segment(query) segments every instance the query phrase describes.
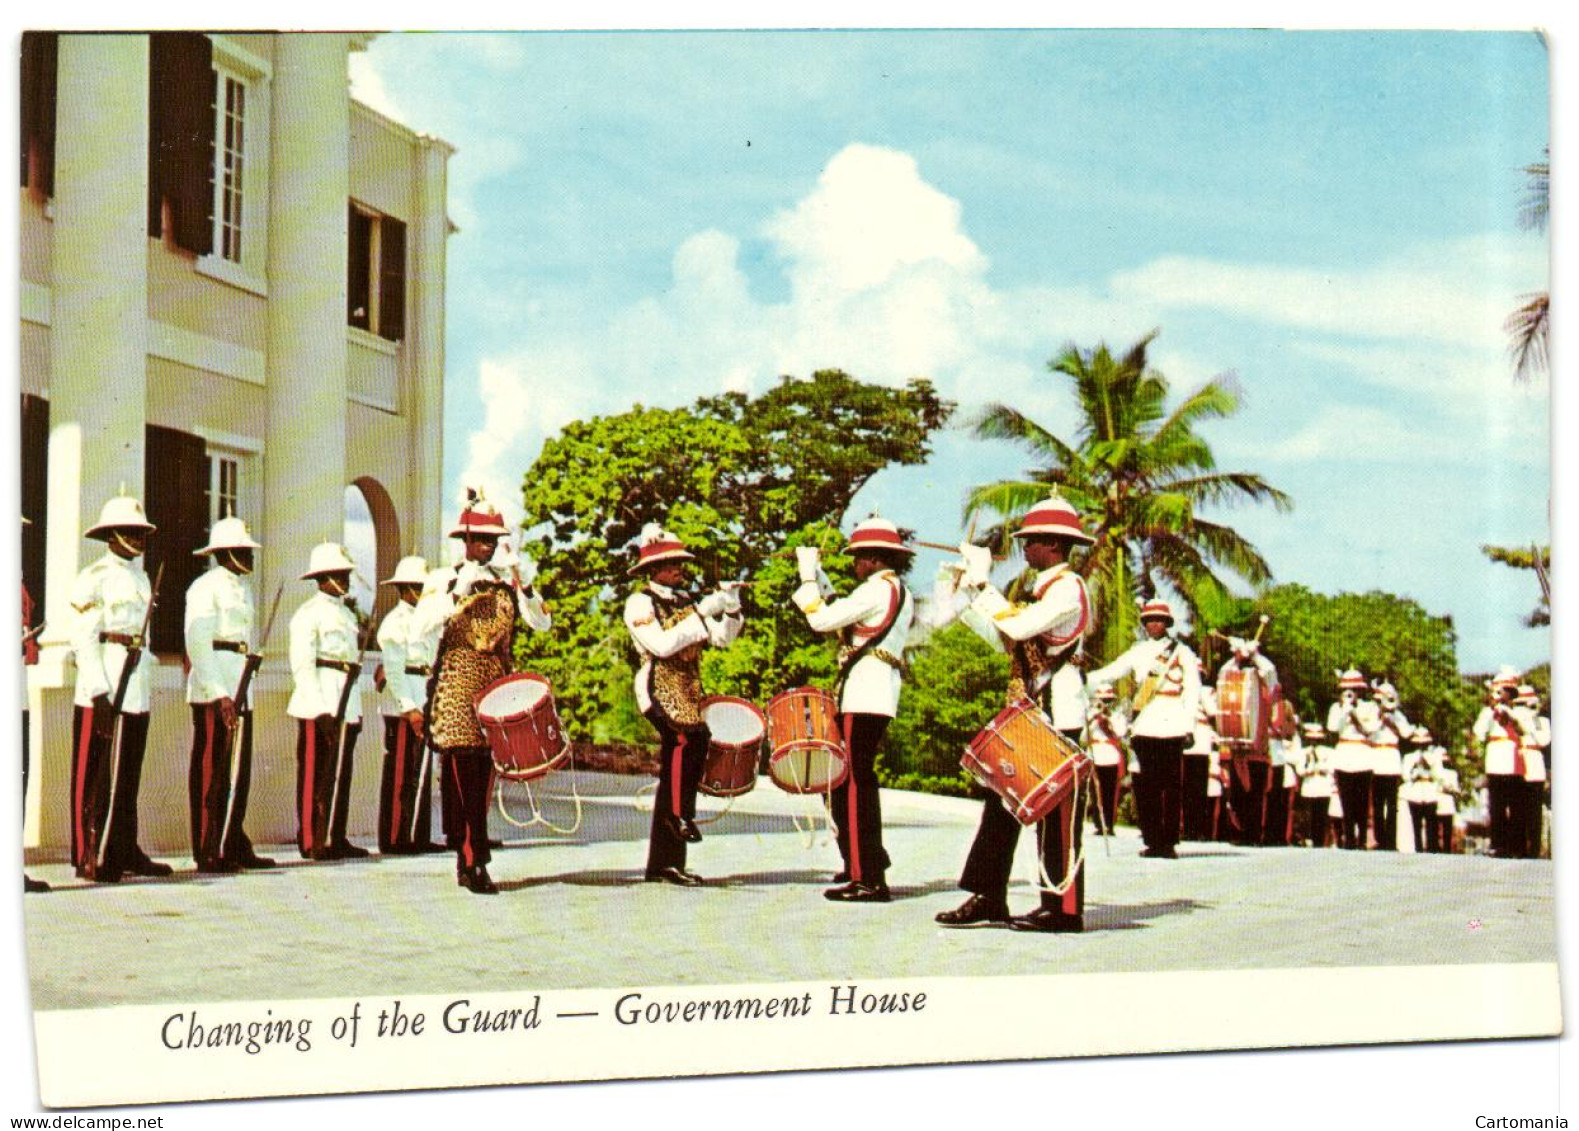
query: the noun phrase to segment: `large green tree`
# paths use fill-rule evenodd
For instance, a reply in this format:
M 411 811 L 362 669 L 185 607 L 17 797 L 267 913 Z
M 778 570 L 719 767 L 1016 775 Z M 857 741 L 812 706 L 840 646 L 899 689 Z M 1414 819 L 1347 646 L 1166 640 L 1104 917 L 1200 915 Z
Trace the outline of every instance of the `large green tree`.
M 1004 707 L 1004 691 L 1009 675 L 1008 654 L 987 644 L 963 622 L 955 621 L 906 651 L 912 673 L 900 701 L 898 715 L 888 730 L 879 767 L 880 776 L 886 785 L 966 795 L 971 787 L 959 764 L 963 748 Z
M 1079 414 L 1072 438 L 1065 440 L 1020 408 L 991 403 L 973 421 L 977 436 L 1015 442 L 1038 462 L 1022 479 L 980 485 L 969 492 L 967 513 L 983 509 L 1008 520 L 1056 488 L 1081 511 L 1095 544 L 1076 561 L 1090 585 L 1098 622 L 1095 648 L 1099 655 L 1111 655 L 1131 643 L 1137 624 L 1136 598 L 1153 596 L 1160 580 L 1193 608 L 1226 599 L 1223 571 L 1256 586 L 1270 580 L 1270 568 L 1255 547 L 1229 525 L 1201 516 L 1201 507 L 1239 502 L 1270 503 L 1280 510 L 1292 509 L 1290 498 L 1253 472 L 1220 470 L 1197 426 L 1233 415 L 1242 403 L 1236 380 L 1227 373 L 1206 382 L 1169 408 L 1169 381 L 1148 364 L 1147 351 L 1156 335 L 1154 331 L 1117 356 L 1104 343 L 1089 351 L 1070 344 L 1047 365 L 1051 380 L 1072 386 Z M 1007 545 L 1008 522 L 993 532 Z
M 523 480 L 525 550 L 535 558 L 556 620 L 554 632 L 524 634 L 517 645 L 520 662 L 553 681 L 562 716 L 574 736 L 596 740 L 647 740 L 651 731 L 635 711 L 630 689 L 632 655 L 621 617 L 637 535 L 646 522 L 659 522 L 697 552 L 701 586 L 745 577 L 746 631 L 733 648 L 706 657 L 703 682 L 711 690 L 761 701 L 787 686 L 832 679 L 833 651 L 786 601 L 796 582 L 793 559 L 777 553 L 788 545 L 817 543 L 825 549 L 825 565 L 835 584 L 851 581 L 838 527 L 857 490 L 886 466 L 923 463 L 930 453 L 930 437 L 954 409 L 920 378 L 899 389 L 863 383 L 836 369 L 803 380 L 787 377 L 758 398 L 729 393 L 674 410 L 636 406 L 624 413 L 571 423 L 549 442 Z

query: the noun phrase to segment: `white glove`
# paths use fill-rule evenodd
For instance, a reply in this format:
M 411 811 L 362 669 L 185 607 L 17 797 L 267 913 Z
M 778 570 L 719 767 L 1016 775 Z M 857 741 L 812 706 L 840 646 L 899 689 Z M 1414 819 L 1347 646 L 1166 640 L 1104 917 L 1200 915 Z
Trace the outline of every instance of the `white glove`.
M 802 546 L 795 549 L 799 579 L 803 582 L 816 582 L 820 561 L 820 549 L 815 546 Z
M 711 619 L 719 618 L 724 612 L 726 608 L 726 598 L 721 592 L 715 592 L 708 594 L 699 601 L 697 607 L 701 614 L 705 617 Z
M 967 542 L 962 542 L 959 547 L 963 566 L 962 586 L 966 588 L 980 588 L 987 584 L 992 561 L 991 553 L 987 548 L 976 546 Z
M 534 560 L 529 557 L 521 556 L 516 561 L 516 571 L 523 587 L 531 587 L 538 575 L 538 568 Z
M 725 615 L 739 615 L 741 611 L 740 582 L 724 582 L 721 587 L 721 594 L 724 603 L 723 607 Z
M 820 595 L 826 599 L 833 596 L 836 592 L 830 578 L 819 564 L 816 573 L 816 583 L 818 587 Z

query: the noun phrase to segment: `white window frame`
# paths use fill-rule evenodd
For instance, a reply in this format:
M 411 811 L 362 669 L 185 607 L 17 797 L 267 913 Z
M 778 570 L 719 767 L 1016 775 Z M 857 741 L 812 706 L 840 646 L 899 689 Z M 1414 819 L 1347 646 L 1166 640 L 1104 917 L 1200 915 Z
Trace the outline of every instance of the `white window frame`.
M 199 257 L 194 265 L 199 274 L 266 298 L 267 206 L 270 141 L 269 137 L 271 66 L 268 60 L 253 54 L 221 35 L 212 34 L 213 64 L 216 80 L 214 175 L 214 220 L 212 253 Z M 225 92 L 227 79 L 239 83 L 245 92 L 241 181 L 239 186 L 241 199 L 240 262 L 224 257 L 223 222 Z
M 216 81 L 216 96 L 213 183 L 213 255 L 239 266 L 243 263 L 247 240 L 246 219 L 251 201 L 247 191 L 250 86 L 245 78 L 221 63 L 214 66 Z M 232 88 L 236 90 L 241 112 L 235 116 L 240 146 L 234 150 L 240 175 L 233 175 L 231 159 L 232 147 L 226 140 L 230 135 Z M 228 206 L 233 194 L 240 220 L 232 224 Z M 235 248 L 227 246 L 233 235 Z

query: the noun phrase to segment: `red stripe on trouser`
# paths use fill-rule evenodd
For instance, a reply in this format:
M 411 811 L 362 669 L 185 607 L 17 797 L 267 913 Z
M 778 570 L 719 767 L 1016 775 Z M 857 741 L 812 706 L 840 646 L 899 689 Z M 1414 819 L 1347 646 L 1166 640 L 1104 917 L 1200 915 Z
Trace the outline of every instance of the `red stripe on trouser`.
M 302 724 L 306 729 L 306 748 L 301 796 L 299 800 L 300 814 L 301 844 L 303 851 L 310 851 L 318 847 L 314 823 L 316 767 L 316 751 L 317 723 L 315 719 L 302 720 Z
M 404 718 L 397 725 L 397 733 L 394 771 L 391 795 L 391 825 L 388 839 L 391 844 L 401 843 L 401 830 L 403 826 L 401 804 L 405 783 L 406 737 L 410 725 Z
M 452 755 L 445 759 L 446 765 L 461 816 L 461 833 L 458 849 L 459 863 L 466 868 L 474 867 L 476 862 L 476 848 L 472 823 L 466 816 L 467 797 L 463 789 L 459 769 L 460 755 Z
M 686 732 L 681 730 L 672 755 L 671 770 L 671 802 L 672 814 L 677 818 L 683 818 L 682 791 L 683 757 L 687 744 Z
M 848 823 L 846 833 L 849 856 L 849 871 L 852 882 L 864 882 L 859 847 L 859 824 L 857 814 L 857 776 L 854 765 L 854 752 L 852 742 L 853 714 L 847 713 L 843 716 L 843 735 L 846 751 L 852 763 L 846 781 L 846 818 Z
M 78 864 L 86 863 L 87 849 L 86 844 L 87 834 L 83 811 L 85 800 L 88 754 L 91 748 L 94 709 L 88 705 L 83 712 L 77 752 L 77 771 L 73 786 L 73 831 Z
M 201 761 L 199 814 L 200 830 L 199 843 L 194 852 L 200 863 L 206 863 L 209 855 L 217 856 L 218 852 L 213 852 L 210 815 L 214 761 L 214 728 L 216 709 L 211 704 L 204 707 L 204 748 Z

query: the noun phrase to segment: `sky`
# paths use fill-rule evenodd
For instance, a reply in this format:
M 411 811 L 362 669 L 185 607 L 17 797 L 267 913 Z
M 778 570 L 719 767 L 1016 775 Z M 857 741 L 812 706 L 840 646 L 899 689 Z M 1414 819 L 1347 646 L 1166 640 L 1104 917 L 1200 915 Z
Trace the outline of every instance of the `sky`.
M 1548 542 L 1548 386 L 1513 382 L 1502 321 L 1526 294 L 1548 287 L 1547 237 L 1517 226 L 1527 164 L 1541 159 L 1548 137 L 1546 46 L 1530 32 L 845 32 L 385 34 L 351 60 L 352 96 L 458 148 L 450 167 L 445 456 L 448 503 L 472 483 L 518 514 L 519 483 L 546 440 L 568 421 L 645 404 L 676 406 L 725 388 L 761 392 L 782 376 L 833 367 L 884 385 L 926 375 L 969 416 L 987 401 L 1012 403 L 1066 439 L 1078 426 L 1071 397 L 1044 364 L 1067 343 L 1123 347 L 1156 328 L 1151 360 L 1181 395 L 1219 373 L 1235 373 L 1246 401 L 1236 417 L 1203 428 L 1223 468 L 1257 471 L 1295 499 L 1292 514 L 1248 506 L 1222 514 L 1266 555 L 1276 579 L 1328 592 L 1386 589 L 1454 618 L 1464 671 L 1546 660 L 1548 633 L 1521 626 L 1537 597 L 1534 576 L 1488 562 L 1479 545 Z M 846 527 L 875 509 L 937 542 L 958 539 L 965 490 L 1027 469 L 1023 453 L 954 428 L 937 436 L 928 465 L 880 473 L 852 504 Z

